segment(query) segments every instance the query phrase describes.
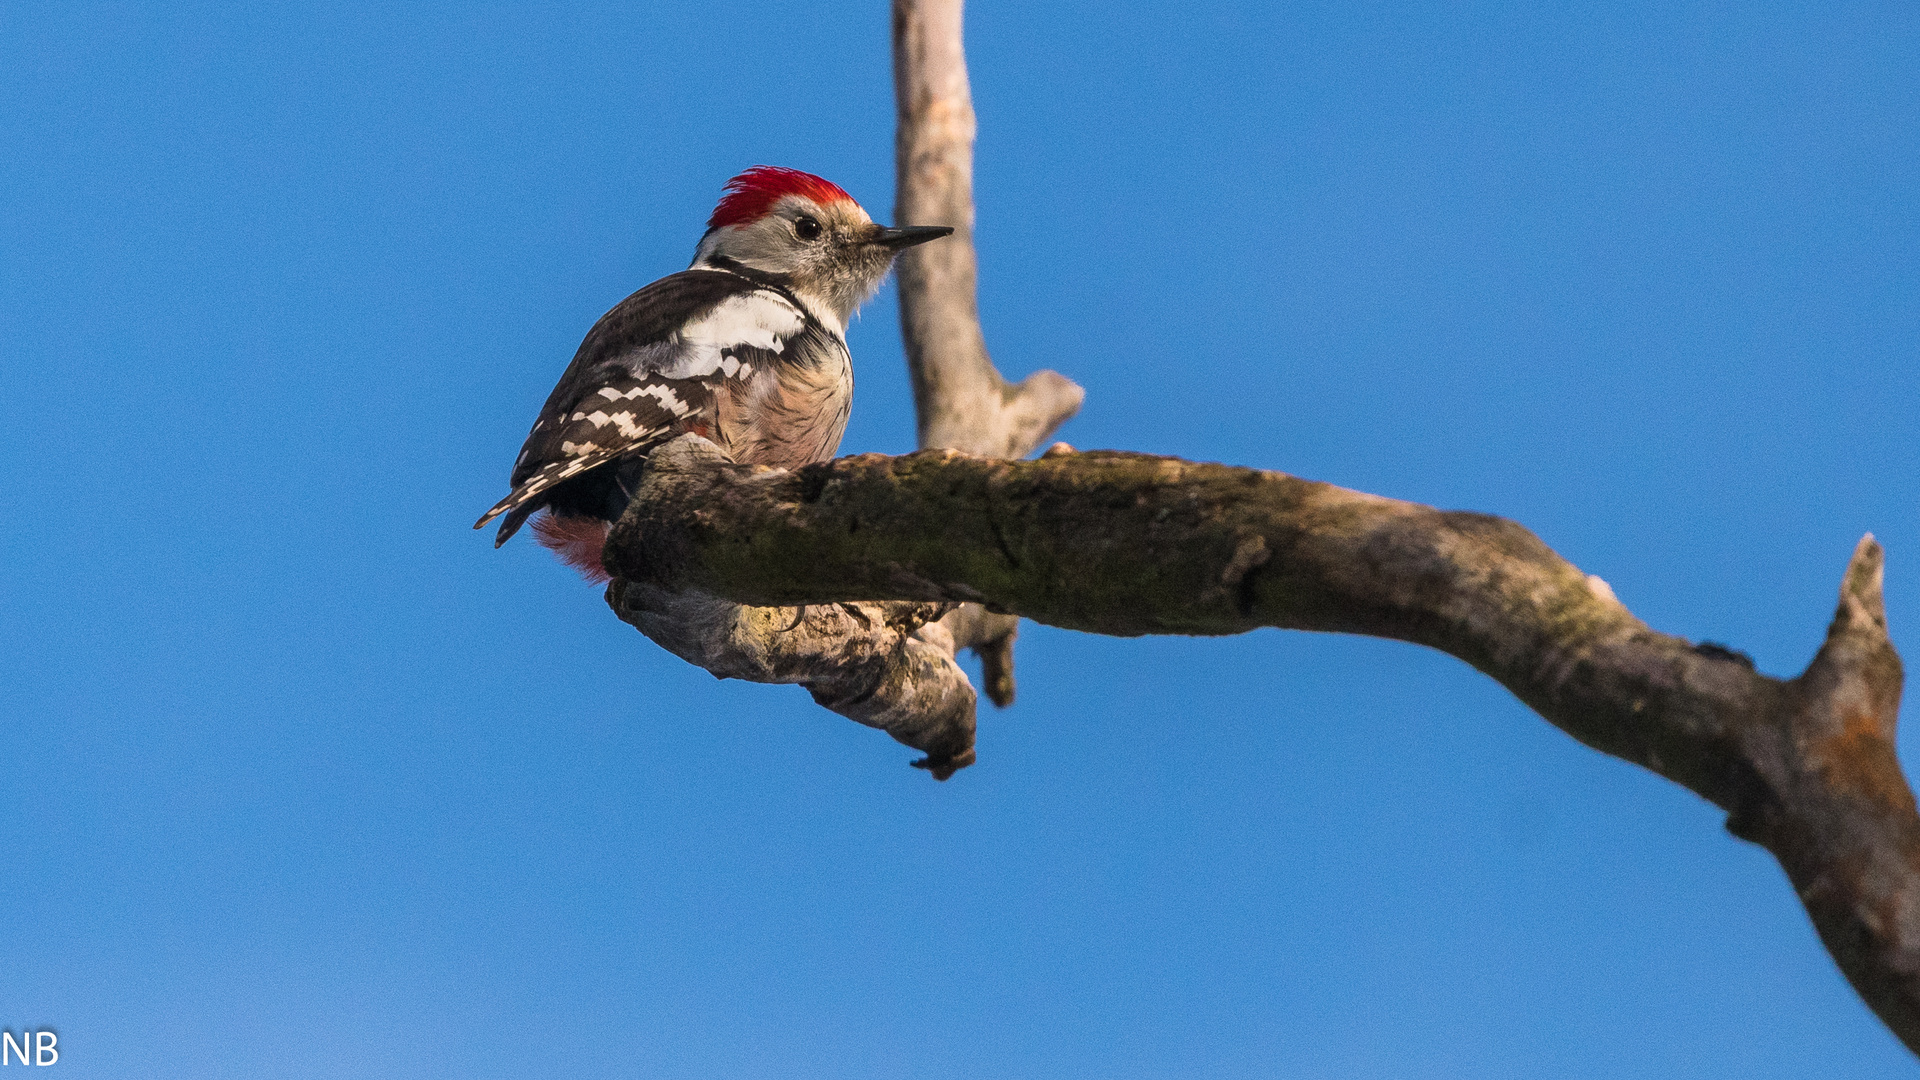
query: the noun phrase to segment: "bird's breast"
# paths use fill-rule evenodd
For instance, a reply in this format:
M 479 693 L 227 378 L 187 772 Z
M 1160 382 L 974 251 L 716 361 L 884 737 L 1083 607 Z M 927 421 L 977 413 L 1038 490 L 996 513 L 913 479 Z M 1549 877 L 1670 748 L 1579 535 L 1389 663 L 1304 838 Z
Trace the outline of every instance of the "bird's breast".
M 722 407 L 719 442 L 735 460 L 789 469 L 834 457 L 843 436 L 850 409 L 852 390 L 852 370 L 846 347 L 836 337 L 808 335 L 793 341 L 781 362 L 756 373 L 750 384 L 732 387 Z

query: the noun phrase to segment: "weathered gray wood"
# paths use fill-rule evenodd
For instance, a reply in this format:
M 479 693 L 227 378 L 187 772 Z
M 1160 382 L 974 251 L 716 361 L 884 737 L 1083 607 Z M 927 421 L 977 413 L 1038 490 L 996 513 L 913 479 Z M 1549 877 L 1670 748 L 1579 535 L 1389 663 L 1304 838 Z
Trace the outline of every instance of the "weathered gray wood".
M 896 223 L 951 225 L 953 237 L 905 252 L 898 268 L 903 336 L 914 388 L 921 447 L 952 448 L 983 456 L 1018 458 L 1031 453 L 1080 408 L 1085 391 L 1055 371 L 1037 371 L 1018 384 L 1008 384 L 991 363 L 978 317 L 976 252 L 973 243 L 972 151 L 976 128 L 964 56 L 961 0 L 893 0 L 892 27 L 896 100 Z
M 749 606 L 719 598 L 703 590 L 616 577 L 608 586 L 607 601 L 617 614 L 664 648 L 721 678 L 804 686 L 823 707 L 885 732 L 928 755 L 915 763 L 943 780 L 973 760 L 976 697 L 962 670 L 954 663 L 955 644 L 937 620 L 956 605 L 937 603 L 855 603 L 800 606 Z M 706 444 L 717 460 L 726 459 Z

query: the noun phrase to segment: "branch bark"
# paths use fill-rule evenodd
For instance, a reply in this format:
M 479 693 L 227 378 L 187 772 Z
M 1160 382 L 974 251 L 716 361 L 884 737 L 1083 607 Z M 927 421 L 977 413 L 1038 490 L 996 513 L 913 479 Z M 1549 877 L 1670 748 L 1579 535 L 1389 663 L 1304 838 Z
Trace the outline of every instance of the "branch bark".
M 1105 634 L 1226 634 L 1267 627 L 1365 634 L 1425 644 L 1473 664 L 1576 739 L 1685 785 L 1728 812 L 1728 830 L 1773 852 L 1794 885 L 1826 946 L 1861 996 L 1909 1047 L 1920 1051 L 1920 818 L 1893 748 L 1903 669 L 1886 633 L 1880 545 L 1865 537 L 1850 560 L 1826 642 L 1803 674 L 1785 681 L 1758 674 L 1741 655 L 1656 632 L 1633 616 L 1601 580 L 1581 572 L 1516 523 L 1487 515 L 1436 510 L 1276 473 L 1136 454 L 1052 452 L 1038 461 L 993 460 L 946 451 L 852 457 L 788 472 L 729 464 L 691 435 L 665 447 L 608 547 L 610 566 L 626 579 L 690 584 L 748 604 L 862 601 L 974 602 L 1057 626 Z
M 843 603 L 796 606 L 748 606 L 718 597 L 705 590 L 615 577 L 605 597 L 618 616 L 669 651 L 721 678 L 804 686 L 821 706 L 887 733 L 928 756 L 913 763 L 943 780 L 974 759 L 974 692 L 954 660 L 955 644 L 938 620 L 957 605 L 938 603 Z M 706 444 L 717 459 L 725 460 L 718 449 Z

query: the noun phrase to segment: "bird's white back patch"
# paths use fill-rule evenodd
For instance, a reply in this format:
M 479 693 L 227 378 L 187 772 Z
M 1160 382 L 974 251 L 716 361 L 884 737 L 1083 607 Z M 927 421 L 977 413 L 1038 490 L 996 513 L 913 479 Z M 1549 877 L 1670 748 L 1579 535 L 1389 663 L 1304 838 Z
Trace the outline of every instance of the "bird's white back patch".
M 736 346 L 747 346 L 777 353 L 784 351 L 785 340 L 800 332 L 806 323 L 804 313 L 785 298 L 771 291 L 759 290 L 727 298 L 702 317 L 686 324 L 678 333 L 679 346 L 669 364 L 657 370 L 664 377 L 676 379 L 708 376 L 720 370 L 728 358 L 722 352 Z

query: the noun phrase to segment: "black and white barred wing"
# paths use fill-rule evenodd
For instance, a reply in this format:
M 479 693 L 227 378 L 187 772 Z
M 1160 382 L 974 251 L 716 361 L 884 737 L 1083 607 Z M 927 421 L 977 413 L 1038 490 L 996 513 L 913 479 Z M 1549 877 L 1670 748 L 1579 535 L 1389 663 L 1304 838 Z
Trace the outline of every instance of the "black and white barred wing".
M 612 487 L 611 472 L 592 473 L 621 457 L 643 454 L 683 431 L 715 435 L 716 392 L 738 399 L 771 378 L 773 362 L 807 323 L 804 314 L 788 298 L 731 273 L 691 270 L 665 278 L 634 294 L 600 320 L 588 335 L 530 433 L 511 476 L 513 492 L 481 517 L 476 528 L 505 513 L 496 543 L 504 543 L 529 516 L 548 504 L 591 514 L 604 502 L 597 489 Z
M 511 477 L 515 489 L 476 523 L 476 528 L 505 513 L 495 546 L 510 538 L 526 519 L 550 502 L 559 487 L 622 456 L 642 453 L 684 431 L 708 428 L 713 414 L 713 388 L 702 380 L 608 375 L 608 379 L 565 410 L 541 417 L 531 432 Z

